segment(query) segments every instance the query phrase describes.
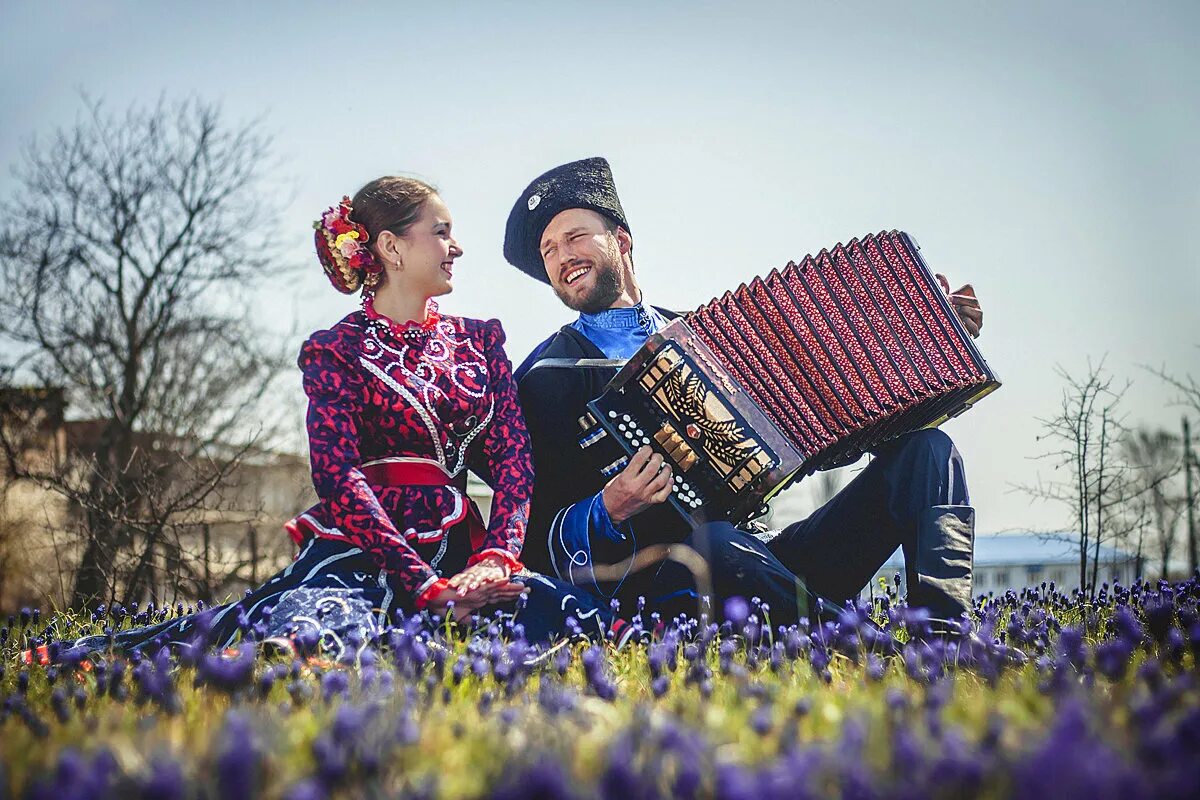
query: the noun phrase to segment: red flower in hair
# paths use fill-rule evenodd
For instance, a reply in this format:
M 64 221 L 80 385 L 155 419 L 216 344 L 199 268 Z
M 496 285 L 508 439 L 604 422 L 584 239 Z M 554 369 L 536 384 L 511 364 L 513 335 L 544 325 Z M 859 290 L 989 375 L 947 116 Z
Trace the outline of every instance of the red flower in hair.
M 350 197 L 344 197 L 340 203 L 326 210 L 314 224 L 317 255 L 334 288 L 349 295 L 363 286 L 371 290 L 377 285 L 382 268 L 367 247 L 368 233 L 364 227 L 349 218 L 352 210 Z

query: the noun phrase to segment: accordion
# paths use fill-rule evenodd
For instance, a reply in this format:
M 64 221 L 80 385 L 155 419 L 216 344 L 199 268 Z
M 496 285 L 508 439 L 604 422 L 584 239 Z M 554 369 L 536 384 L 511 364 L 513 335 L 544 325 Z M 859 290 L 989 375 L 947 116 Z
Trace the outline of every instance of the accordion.
M 674 466 L 670 503 L 694 526 L 721 519 L 740 524 L 764 512 L 768 499 L 791 483 L 815 471 L 850 463 L 880 444 L 914 430 L 936 426 L 961 413 L 1000 385 L 954 312 L 909 235 L 894 231 L 855 239 L 786 266 L 707 303 L 654 334 L 620 370 L 580 420 L 582 445 L 591 446 L 606 439 L 621 445 L 604 473 L 616 474 L 636 449 L 649 445 Z

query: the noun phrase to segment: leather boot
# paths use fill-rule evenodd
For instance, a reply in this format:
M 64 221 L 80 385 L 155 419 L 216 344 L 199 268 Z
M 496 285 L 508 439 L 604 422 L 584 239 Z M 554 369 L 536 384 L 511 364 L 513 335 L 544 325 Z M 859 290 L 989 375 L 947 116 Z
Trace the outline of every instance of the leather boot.
M 924 511 L 918 524 L 915 553 L 905 559 L 910 565 L 908 589 L 908 602 L 910 606 L 920 606 L 928 609 L 932 617 L 951 621 L 973 608 L 973 550 L 975 515 L 974 507 L 963 505 L 941 505 L 930 507 Z

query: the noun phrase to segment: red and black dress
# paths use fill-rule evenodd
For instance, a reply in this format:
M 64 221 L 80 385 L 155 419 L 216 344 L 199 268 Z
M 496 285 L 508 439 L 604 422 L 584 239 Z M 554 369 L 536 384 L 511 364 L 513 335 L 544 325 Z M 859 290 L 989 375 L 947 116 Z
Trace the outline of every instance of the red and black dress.
M 500 323 L 439 314 L 431 302 L 425 323 L 396 323 L 374 312 L 369 297 L 361 310 L 308 338 L 298 358 L 309 403 L 307 418 L 313 480 L 319 502 L 284 526 L 301 548 L 296 561 L 239 602 L 208 611 L 203 619 L 189 617 L 117 635 L 117 645 L 127 649 L 185 639 L 197 625 L 207 628 L 210 643 L 228 645 L 241 633 L 253 631 L 257 638 L 318 636 L 336 650 L 372 639 L 387 623 L 392 611 L 420 611 L 452 575 L 488 555 L 499 556 L 519 571 L 533 481 L 529 440 L 517 398 Z M 515 578 L 530 588 L 524 601 L 482 610 L 514 613 L 529 642 L 545 641 L 576 627 L 596 635 L 627 633 L 627 627 L 594 597 L 560 581 L 525 572 Z M 465 489 L 468 469 L 494 489 L 491 513 L 486 525 Z
M 424 323 L 397 324 L 375 313 L 368 298 L 362 311 L 352 314 L 330 329 L 314 334 L 303 346 L 299 361 L 309 402 L 307 421 L 314 483 L 320 502 L 287 525 L 298 544 L 308 536 L 352 544 L 388 573 L 418 606 L 438 592 L 440 574 L 452 574 L 486 556 L 499 556 L 519 571 L 533 480 L 529 441 L 516 396 L 500 323 L 440 315 L 431 307 Z M 494 488 L 491 518 L 486 528 L 465 490 L 468 468 Z

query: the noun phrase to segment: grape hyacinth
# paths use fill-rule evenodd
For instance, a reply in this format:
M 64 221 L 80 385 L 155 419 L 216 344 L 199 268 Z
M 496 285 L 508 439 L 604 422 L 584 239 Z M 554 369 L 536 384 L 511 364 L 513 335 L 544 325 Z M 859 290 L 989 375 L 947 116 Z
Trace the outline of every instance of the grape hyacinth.
M 754 598 L 733 597 L 714 607 L 717 617 L 662 619 L 628 603 L 639 640 L 620 649 L 611 641 L 566 640 L 547 647 L 525 641 L 522 626 L 507 618 L 478 616 L 455 625 L 402 616 L 377 633 L 350 633 L 331 651 L 331 637 L 299 628 L 289 648 L 272 647 L 246 618 L 241 641 L 224 650 L 208 640 L 213 611 L 199 607 L 192 640 L 125 654 L 111 647 L 111 633 L 191 611 L 178 604 L 113 604 L 80 616 L 19 609 L 0 633 L 0 797 L 323 798 L 332 796 L 629 798 L 926 797 L 1185 798 L 1200 784 L 1200 579 L 1138 583 L 1065 593 L 1052 584 L 978 598 L 970 615 L 935 628 L 927 612 L 891 595 L 838 608 L 824 605 L 812 621 L 774 626 L 770 608 Z M 74 647 L 78 635 L 93 636 L 100 647 Z M 73 639 L 53 640 L 56 630 L 73 631 Z

